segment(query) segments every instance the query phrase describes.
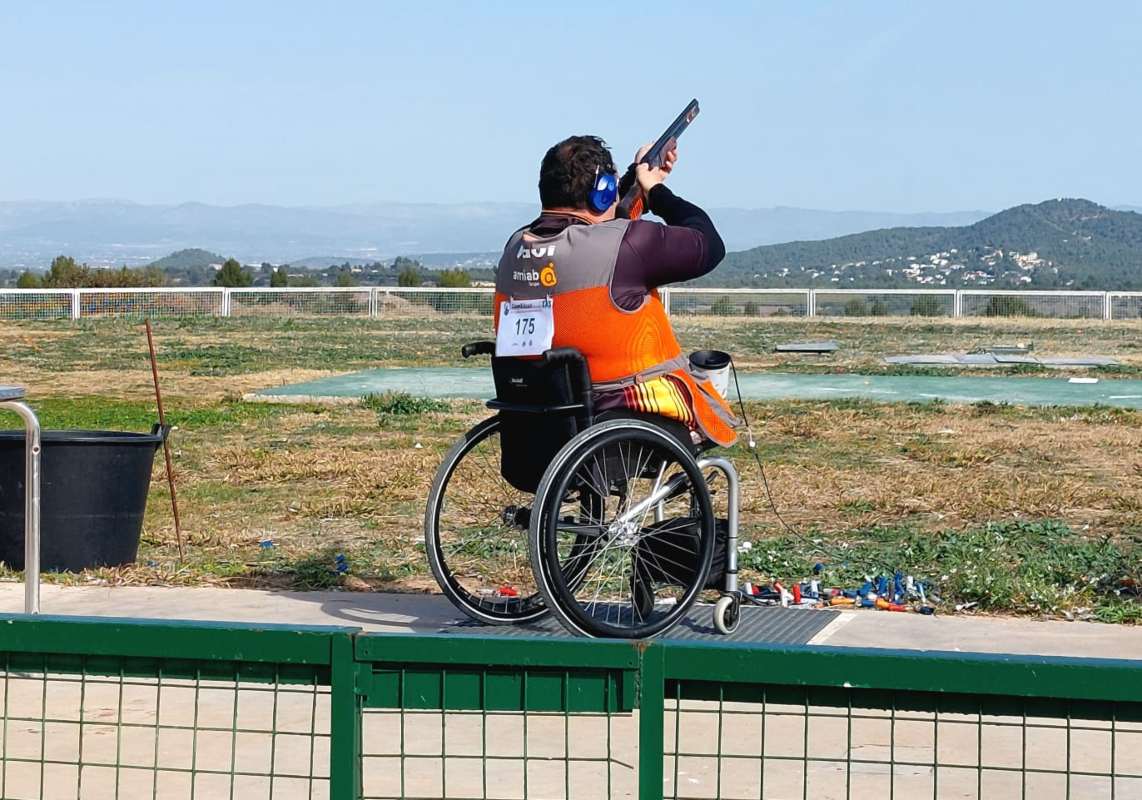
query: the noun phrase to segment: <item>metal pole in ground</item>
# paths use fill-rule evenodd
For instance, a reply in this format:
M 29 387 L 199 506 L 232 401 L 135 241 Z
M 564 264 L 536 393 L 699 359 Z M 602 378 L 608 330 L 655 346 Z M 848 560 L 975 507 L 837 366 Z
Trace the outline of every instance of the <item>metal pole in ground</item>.
M 40 559 L 41 439 L 39 422 L 34 412 L 22 401 L 26 391 L 21 387 L 0 386 L 0 408 L 13 411 L 21 416 L 25 425 L 25 555 L 24 571 L 25 591 L 25 614 L 39 614 Z
M 163 436 L 163 444 L 165 464 L 171 498 L 172 512 L 176 535 L 177 546 L 180 560 L 185 557 L 185 552 L 178 509 L 176 492 L 172 461 L 163 405 L 162 401 L 157 368 L 157 360 L 154 345 L 151 325 L 148 317 L 145 322 L 146 331 L 160 426 Z

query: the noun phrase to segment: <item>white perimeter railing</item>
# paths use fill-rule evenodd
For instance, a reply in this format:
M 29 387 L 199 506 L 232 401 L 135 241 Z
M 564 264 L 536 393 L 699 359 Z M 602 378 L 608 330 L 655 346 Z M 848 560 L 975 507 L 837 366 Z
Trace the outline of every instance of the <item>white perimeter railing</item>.
M 0 320 L 40 320 L 130 317 L 256 317 L 327 316 L 389 318 L 444 314 L 488 316 L 492 310 L 492 288 L 315 287 L 297 288 L 200 288 L 54 289 L 0 289 Z M 914 289 L 833 289 L 673 288 L 661 290 L 661 297 L 670 315 L 680 317 L 1031 317 L 1118 320 L 1142 320 L 1142 292 Z

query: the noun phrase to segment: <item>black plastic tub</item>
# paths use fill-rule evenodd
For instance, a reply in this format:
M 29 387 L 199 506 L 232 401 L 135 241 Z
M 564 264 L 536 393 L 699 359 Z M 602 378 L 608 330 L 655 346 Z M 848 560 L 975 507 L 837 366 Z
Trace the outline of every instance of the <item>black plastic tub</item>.
M 163 443 L 164 433 L 157 425 L 151 434 L 107 431 L 47 430 L 41 432 L 41 570 L 46 571 L 74 571 L 97 566 L 114 566 L 132 563 L 136 559 L 156 449 Z M 24 568 L 24 531 L 25 433 L 21 431 L 0 431 L 0 560 L 16 571 Z

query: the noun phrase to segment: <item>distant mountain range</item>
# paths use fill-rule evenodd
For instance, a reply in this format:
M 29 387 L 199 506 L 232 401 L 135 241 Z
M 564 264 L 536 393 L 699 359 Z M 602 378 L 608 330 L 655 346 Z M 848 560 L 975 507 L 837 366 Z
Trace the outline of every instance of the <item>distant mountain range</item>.
M 504 203 L 468 204 L 375 204 L 332 207 L 285 207 L 268 205 L 214 206 L 197 203 L 173 205 L 144 205 L 114 200 L 89 200 L 76 202 L 0 202 L 0 268 L 45 268 L 56 255 L 67 254 L 94 265 L 143 265 L 177 250 L 198 248 L 233 256 L 246 263 L 312 263 L 368 262 L 403 255 L 429 256 L 434 254 L 459 255 L 471 258 L 497 252 L 510 233 L 538 213 L 535 205 Z M 819 210 L 788 208 L 757 209 L 717 208 L 710 211 L 731 250 L 779 242 L 828 238 L 878 227 L 969 224 L 987 215 L 980 211 L 928 214 Z
M 920 214 L 778 208 L 751 210 L 719 207 L 710 211 L 731 252 L 723 265 L 699 284 L 732 286 L 947 287 L 1002 286 L 1033 288 L 1142 288 L 1142 207 L 1123 206 L 1111 210 L 1087 200 L 1069 199 L 1019 206 L 991 215 L 978 211 Z M 55 255 L 67 254 L 90 264 L 155 264 L 173 271 L 194 271 L 232 256 L 246 263 L 288 263 L 300 269 L 322 269 L 334 264 L 364 265 L 406 254 L 431 267 L 461 266 L 476 271 L 491 267 L 507 234 L 531 218 L 537 209 L 525 204 L 418 205 L 382 204 L 311 208 L 253 205 L 222 207 L 191 203 L 172 206 L 149 206 L 117 201 L 85 201 L 74 203 L 0 203 L 0 269 L 45 268 Z
M 920 286 L 956 288 L 991 286 L 1019 288 L 1142 289 L 1142 214 L 1133 211 L 1110 209 L 1084 199 L 1062 199 L 1008 209 L 969 225 L 953 227 L 895 227 L 817 241 L 803 241 L 764 246 L 729 254 L 722 266 L 700 283 L 713 285 L 869 287 L 897 287 Z

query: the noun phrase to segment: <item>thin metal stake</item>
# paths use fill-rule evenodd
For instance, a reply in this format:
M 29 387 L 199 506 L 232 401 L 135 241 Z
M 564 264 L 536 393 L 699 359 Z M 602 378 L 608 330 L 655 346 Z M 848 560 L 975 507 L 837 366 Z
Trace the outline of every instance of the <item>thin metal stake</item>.
M 158 374 L 156 356 L 151 325 L 148 317 L 145 322 L 153 380 L 158 410 L 159 422 L 163 430 L 163 444 L 166 470 L 171 498 L 171 502 L 180 562 L 185 556 L 185 552 L 178 509 L 174 476 L 169 442 L 166 433 L 166 425 Z

